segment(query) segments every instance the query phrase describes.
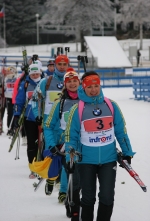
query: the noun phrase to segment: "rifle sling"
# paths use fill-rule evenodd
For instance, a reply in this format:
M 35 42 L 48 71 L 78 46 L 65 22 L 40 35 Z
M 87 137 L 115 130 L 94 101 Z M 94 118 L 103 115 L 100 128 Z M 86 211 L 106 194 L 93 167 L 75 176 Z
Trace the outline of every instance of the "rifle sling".
M 53 76 L 52 75 L 50 76 L 49 77 L 46 84 L 46 90 L 48 90 Z

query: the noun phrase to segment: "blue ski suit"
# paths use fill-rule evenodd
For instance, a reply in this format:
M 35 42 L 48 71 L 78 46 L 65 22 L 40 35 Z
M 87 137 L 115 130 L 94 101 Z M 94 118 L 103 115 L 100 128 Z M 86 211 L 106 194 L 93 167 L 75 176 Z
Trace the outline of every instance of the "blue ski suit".
M 29 76 L 27 76 L 25 81 L 22 81 L 19 87 L 18 92 L 16 98 L 16 103 L 14 105 L 14 116 L 20 116 L 21 113 L 25 103 L 28 98 L 29 100 L 29 102 L 27 107 L 25 113 L 26 120 L 35 121 L 35 117 L 34 117 L 31 104 L 31 100 L 30 100 L 32 96 L 34 90 L 39 82 L 37 82 L 37 83 L 32 80 Z M 27 83 L 27 87 L 25 86 Z
M 59 98 L 59 95 L 57 94 L 61 93 L 61 91 L 63 87 L 63 77 L 58 76 L 56 72 L 54 72 L 52 78 L 51 82 L 48 89 L 46 91 L 47 78 L 42 79 L 37 87 L 34 92 L 35 95 L 36 93 L 36 91 L 40 91 L 40 92 L 42 95 L 42 99 L 43 99 L 45 104 L 44 111 L 44 122 L 46 121 L 47 117 L 49 114 L 53 104 L 55 100 Z M 35 117 L 39 116 L 38 115 L 38 100 L 32 100 L 32 109 Z M 58 128 L 58 125 L 56 125 L 56 128 Z M 58 73 L 58 70 L 57 71 Z M 41 114 L 42 116 L 42 113 Z
M 31 100 L 32 95 L 35 88 L 39 82 L 35 82 L 28 76 L 27 76 L 25 81 L 22 81 L 19 87 L 17 96 L 16 97 L 16 102 L 14 106 L 14 115 L 16 116 L 20 116 L 21 113 L 27 100 L 29 102 L 25 111 L 25 116 L 24 125 L 27 138 L 27 150 L 28 162 L 31 163 L 33 162 L 34 157 L 36 157 L 37 156 L 38 146 L 36 142 L 36 141 L 38 138 L 38 126 L 36 123 L 35 118 L 32 111 Z
M 105 137 L 97 132 L 95 134 L 95 136 L 92 135 L 92 130 L 87 133 L 81 133 L 81 127 L 82 121 L 79 120 L 78 105 L 74 105 L 74 107 L 70 111 L 68 122 L 66 130 L 65 147 L 66 151 L 68 151 L 68 147 L 71 146 L 77 150 L 77 145 L 79 137 L 81 137 L 80 142 L 81 143 L 80 147 L 80 151 L 83 155 L 81 163 L 102 164 L 115 161 L 117 160 L 116 142 L 114 138 L 112 142 L 104 142 L 105 139 L 97 139 L 97 133 L 101 137 Z M 125 121 L 122 113 L 117 103 L 111 100 L 114 110 L 113 123 L 114 127 L 110 134 L 111 136 L 115 136 L 121 148 L 124 155 L 127 156 L 132 156 L 135 154 L 132 149 L 125 125 Z M 92 107 L 92 111 L 95 106 L 100 107 L 104 102 L 104 98 L 102 88 L 99 95 L 95 97 L 88 97 L 83 90 L 82 86 L 79 86 L 78 91 L 78 95 L 79 99 L 85 101 L 85 106 L 82 115 L 86 121 L 91 118 L 90 114 L 89 117 L 87 112 L 85 117 L 84 112 L 85 108 L 89 108 Z M 99 120 L 96 125 L 100 124 Z M 85 136 L 86 141 L 83 140 Z M 94 115 L 91 117 L 96 118 Z M 107 133 L 104 130 L 103 133 Z M 105 112 L 106 107 L 104 107 Z M 112 113 L 107 113 L 110 115 Z M 109 107 L 106 108 L 109 110 Z M 90 109 L 87 110 L 90 112 Z M 114 129 L 114 134 L 113 132 Z
M 54 103 L 50 113 L 45 124 L 44 130 L 45 142 L 45 148 L 48 149 L 53 147 L 59 144 L 63 144 L 65 142 L 64 137 L 65 139 L 65 131 L 66 125 L 68 118 L 69 111 L 72 106 L 77 103 L 78 103 L 78 99 L 74 100 L 72 100 L 69 96 L 65 90 L 65 95 L 59 100 Z M 67 175 L 65 170 L 64 167 L 62 167 L 61 180 L 60 192 L 66 193 L 67 189 L 67 183 L 68 183 L 67 179 Z M 57 132 L 57 137 L 56 134 L 54 131 L 55 126 L 58 122 L 59 126 L 59 130 Z M 78 186 L 77 189 L 79 188 Z
M 80 101 L 81 99 L 84 103 L 84 106 L 82 114 L 81 121 L 80 120 L 79 110 L 81 111 L 78 104 L 74 105 L 71 109 L 68 117 L 68 121 L 65 132 L 65 149 L 67 153 L 70 146 L 79 151 L 82 155 L 82 161 L 78 163 L 80 177 L 80 181 L 82 192 L 81 204 L 82 208 L 82 213 L 81 217 L 88 216 L 93 217 L 94 206 L 96 199 L 96 189 L 97 177 L 100 183 L 98 196 L 99 198 L 99 211 L 104 207 L 105 209 L 112 211 L 114 199 L 114 193 L 116 176 L 117 164 L 117 158 L 116 143 L 115 138 L 116 138 L 125 156 L 132 156 L 135 154 L 132 149 L 125 125 L 125 121 L 122 113 L 118 105 L 114 101 L 110 100 L 112 104 L 114 112 L 113 115 L 108 105 L 104 100 L 104 96 L 101 88 L 100 91 L 100 95 L 93 97 L 87 96 L 82 86 L 79 86 L 78 91 L 78 96 Z M 80 142 L 80 145 L 77 143 Z M 93 218 L 89 219 L 92 220 Z

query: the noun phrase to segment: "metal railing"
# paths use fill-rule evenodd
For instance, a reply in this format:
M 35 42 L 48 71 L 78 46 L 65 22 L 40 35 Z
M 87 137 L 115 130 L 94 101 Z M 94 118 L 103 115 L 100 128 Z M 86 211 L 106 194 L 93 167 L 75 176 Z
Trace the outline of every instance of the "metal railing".
M 124 68 L 110 69 L 112 68 L 106 69 L 96 69 L 92 67 L 87 66 L 87 71 L 93 70 L 93 71 L 97 72 L 100 76 L 103 88 L 104 87 L 132 87 L 132 79 L 135 78 L 150 78 L 150 68 L 133 68 L 133 74 L 131 75 L 126 75 L 126 69 Z M 9 56 L 11 55 L 5 56 L 1 55 L 0 57 L 6 57 L 6 66 L 17 66 L 18 73 L 21 73 L 21 66 L 23 62 L 22 56 Z M 47 62 L 49 59 L 53 59 L 49 56 L 40 56 L 40 59 L 42 63 L 43 67 L 43 71 L 45 71 L 47 68 Z M 77 57 L 69 57 L 70 61 L 70 66 L 72 66 L 77 72 L 78 70 L 78 64 Z M 81 62 L 80 69 L 80 75 L 81 77 L 84 72 L 84 71 L 82 63 Z

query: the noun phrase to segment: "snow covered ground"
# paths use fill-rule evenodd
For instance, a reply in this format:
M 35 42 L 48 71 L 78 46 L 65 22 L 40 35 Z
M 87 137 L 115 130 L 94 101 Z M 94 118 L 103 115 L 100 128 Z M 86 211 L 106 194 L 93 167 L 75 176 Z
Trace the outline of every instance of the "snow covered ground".
M 147 186 L 148 192 L 144 192 L 130 175 L 123 169 L 118 166 L 116 183 L 115 202 L 114 210 L 111 221 L 150 221 L 150 165 L 150 103 L 142 101 L 137 101 L 133 99 L 132 88 L 107 88 L 102 90 L 106 96 L 116 101 L 124 114 L 127 125 L 127 129 L 131 142 L 134 151 L 137 152 L 132 161 L 132 166 L 139 175 L 142 180 Z M 31 180 L 28 178 L 29 172 L 25 146 L 20 147 L 20 160 L 14 160 L 16 148 L 15 146 L 9 154 L 8 152 L 10 141 L 6 135 L 7 128 L 6 127 L 6 116 L 5 114 L 4 127 L 4 132 L 2 136 L 0 136 L 0 179 L 0 221 L 62 221 L 69 220 L 65 215 L 65 211 L 64 206 L 58 203 L 58 191 L 56 187 L 51 196 L 46 196 L 44 192 L 45 181 L 41 186 L 37 192 L 34 192 L 33 183 L 36 180 Z M 98 198 L 95 207 L 95 221 L 96 219 L 96 213 Z M 125 182 L 125 185 L 120 183 Z

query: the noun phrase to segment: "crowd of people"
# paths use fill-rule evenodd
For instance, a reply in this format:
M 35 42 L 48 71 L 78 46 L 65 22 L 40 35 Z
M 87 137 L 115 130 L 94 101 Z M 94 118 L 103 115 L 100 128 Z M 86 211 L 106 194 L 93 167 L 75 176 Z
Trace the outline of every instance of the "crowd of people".
M 61 155 L 61 168 L 56 179 L 47 178 L 45 186 L 45 195 L 50 196 L 56 183 L 60 183 L 58 198 L 59 203 L 65 204 L 66 214 L 73 221 L 93 221 L 94 217 L 94 206 L 96 199 L 96 191 L 98 191 L 99 203 L 97 214 L 97 221 L 110 221 L 112 215 L 114 204 L 115 186 L 117 166 L 117 161 L 116 140 L 117 140 L 123 153 L 125 159 L 131 164 L 131 160 L 134 155 L 127 132 L 124 117 L 119 107 L 116 102 L 105 97 L 102 90 L 100 77 L 96 72 L 92 71 L 85 72 L 80 80 L 79 72 L 74 70 L 70 65 L 69 57 L 64 54 L 58 54 L 56 58 L 47 62 L 47 70 L 43 72 L 42 67 L 42 63 L 37 55 L 34 55 L 29 61 L 28 75 L 24 78 L 21 77 L 17 78 L 17 70 L 14 66 L 5 68 L 5 93 L 7 112 L 7 124 L 8 130 L 7 134 L 12 137 L 19 126 L 19 121 L 23 108 L 26 107 L 24 116 L 24 120 L 20 131 L 23 138 L 27 137 L 27 157 L 30 166 L 35 159 L 38 160 L 39 150 L 41 155 L 40 161 L 42 162 L 50 153 L 53 158 Z M 42 137 L 43 141 L 42 150 L 39 146 L 39 133 L 43 133 Z M 30 171 L 29 178 L 36 179 L 37 175 L 34 171 Z M 80 153 L 80 160 L 76 160 L 76 156 L 70 154 L 76 152 Z M 68 184 L 72 178 L 72 190 Z M 99 185 L 98 189 L 96 188 L 97 180 L 99 181 Z

